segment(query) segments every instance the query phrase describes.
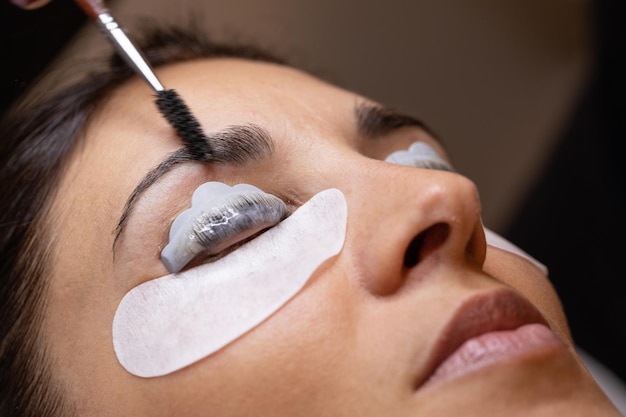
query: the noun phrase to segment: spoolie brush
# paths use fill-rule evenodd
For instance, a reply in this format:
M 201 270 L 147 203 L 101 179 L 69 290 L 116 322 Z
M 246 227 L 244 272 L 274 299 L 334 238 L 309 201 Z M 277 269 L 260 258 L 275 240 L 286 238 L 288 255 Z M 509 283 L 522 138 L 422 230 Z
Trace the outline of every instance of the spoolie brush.
M 166 90 L 160 82 L 147 61 L 126 35 L 100 0 L 74 0 L 91 19 L 95 21 L 101 31 L 112 44 L 118 53 L 136 73 L 140 76 L 153 88 L 157 96 L 156 104 L 160 112 L 179 135 L 187 148 L 195 158 L 201 161 L 207 161 L 212 153 L 209 142 L 197 120 L 182 99 L 175 91 L 170 89 Z

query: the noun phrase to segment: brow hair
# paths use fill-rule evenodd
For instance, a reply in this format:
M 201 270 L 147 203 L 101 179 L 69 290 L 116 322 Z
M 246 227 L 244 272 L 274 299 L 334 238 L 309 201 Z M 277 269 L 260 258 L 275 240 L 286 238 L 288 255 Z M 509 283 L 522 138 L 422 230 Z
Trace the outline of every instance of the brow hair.
M 355 105 L 355 113 L 357 117 L 357 126 L 361 135 L 370 138 L 374 138 L 381 137 L 394 130 L 404 127 L 419 127 L 433 137 L 437 137 L 431 129 L 422 121 L 412 116 L 401 113 L 392 108 L 377 104 L 365 102 L 357 102 Z
M 113 57 L 108 65 L 88 75 L 81 81 L 60 91 L 51 97 L 40 91 L 21 105 L 16 106 L 2 121 L 0 127 L 0 188 L 4 191 L 0 202 L 0 318 L 0 415 L 20 417 L 70 417 L 77 413 L 72 401 L 53 370 L 55 365 L 42 330 L 43 322 L 54 319 L 45 314 L 48 287 L 50 283 L 55 248 L 49 211 L 69 160 L 82 142 L 91 117 L 97 111 L 116 88 L 133 75 L 119 57 Z M 143 36 L 135 36 L 149 61 L 155 66 L 195 59 L 228 57 L 284 64 L 284 61 L 257 47 L 213 42 L 196 26 L 187 24 L 187 28 L 144 25 Z M 185 152 L 180 152 L 173 164 L 187 159 Z
M 253 124 L 231 126 L 216 133 L 206 135 L 213 151 L 207 160 L 200 161 L 187 147 L 178 149 L 169 155 L 155 167 L 149 171 L 134 189 L 128 198 L 114 232 L 113 253 L 138 199 L 153 185 L 174 168 L 184 163 L 192 162 L 213 163 L 222 163 L 236 165 L 240 165 L 252 160 L 256 160 L 270 156 L 274 148 L 270 135 L 265 129 Z

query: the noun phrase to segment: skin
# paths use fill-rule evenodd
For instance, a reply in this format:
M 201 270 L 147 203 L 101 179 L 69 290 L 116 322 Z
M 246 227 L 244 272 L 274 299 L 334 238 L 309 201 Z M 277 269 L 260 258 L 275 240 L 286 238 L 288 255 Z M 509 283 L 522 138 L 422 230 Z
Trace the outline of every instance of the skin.
M 56 239 L 55 261 L 44 325 L 56 371 L 81 415 L 188 416 L 448 416 L 461 415 L 618 416 L 576 357 L 560 303 L 547 278 L 533 264 L 513 254 L 486 246 L 480 218 L 480 206 L 475 185 L 463 176 L 447 172 L 404 167 L 382 162 L 388 154 L 421 139 L 443 151 L 433 138 L 418 128 L 405 127 L 376 140 L 364 140 L 356 131 L 353 107 L 365 99 L 289 68 L 234 59 L 218 59 L 175 64 L 157 71 L 164 85 L 175 86 L 209 133 L 234 124 L 254 123 L 268 130 L 276 142 L 272 157 L 240 166 L 188 163 L 172 171 L 140 198 L 113 255 L 113 232 L 129 194 L 144 175 L 169 153 L 181 147 L 181 143 L 155 109 L 148 87 L 136 80 L 121 86 L 90 124 L 85 143 L 74 155 L 53 206 L 51 227 Z M 146 380 L 127 373 L 116 360 L 111 337 L 111 322 L 121 298 L 135 285 L 168 274 L 159 257 L 174 217 L 187 207 L 195 187 L 211 180 L 234 184 L 246 182 L 278 196 L 295 208 L 323 189 L 338 188 L 345 194 L 348 205 L 347 236 L 342 252 L 322 265 L 299 294 L 265 322 L 215 354 L 170 375 Z M 510 287 L 534 303 L 566 345 L 499 363 L 429 389 L 415 389 L 416 381 L 426 377 L 426 364 L 437 338 L 458 307 L 473 296 L 497 292 Z M 449 235 L 412 269 L 402 266 L 406 248 L 416 235 L 437 222 L 449 225 Z

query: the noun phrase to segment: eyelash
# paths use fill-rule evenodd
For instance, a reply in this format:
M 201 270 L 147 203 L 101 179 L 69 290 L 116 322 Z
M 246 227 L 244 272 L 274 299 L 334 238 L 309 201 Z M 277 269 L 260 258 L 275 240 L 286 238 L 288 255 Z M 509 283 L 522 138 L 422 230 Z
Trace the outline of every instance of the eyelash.
M 222 198 L 217 204 L 214 203 L 194 214 L 194 203 L 188 213 L 182 213 L 173 223 L 170 234 L 170 241 L 161 254 L 162 261 L 170 272 L 177 272 L 201 257 L 205 260 L 215 260 L 230 252 L 287 217 L 288 211 L 286 204 L 280 198 L 257 189 L 253 191 L 236 192 L 231 193 Z

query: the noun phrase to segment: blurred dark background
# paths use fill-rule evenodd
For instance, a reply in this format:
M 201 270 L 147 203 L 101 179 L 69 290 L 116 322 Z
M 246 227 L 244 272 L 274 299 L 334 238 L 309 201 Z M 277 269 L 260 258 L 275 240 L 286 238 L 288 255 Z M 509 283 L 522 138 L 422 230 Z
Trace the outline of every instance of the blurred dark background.
M 550 156 L 548 164 L 519 209 L 505 235 L 548 265 L 551 278 L 562 300 L 576 342 L 626 381 L 626 98 L 626 2 L 619 0 L 601 0 L 591 3 L 590 13 L 593 21 L 593 68 L 592 75 L 562 135 Z
M 3 63 L 0 67 L 1 74 L 0 108 L 3 114 L 17 97 L 23 94 L 33 80 L 37 78 L 52 61 L 83 24 L 86 19 L 80 9 L 70 0 L 56 0 L 41 9 L 29 11 L 22 10 L 14 6 L 7 1 L 0 1 L 0 51 Z
M 565 121 L 551 135 L 550 144 L 543 147 L 544 161 L 527 167 L 528 184 L 524 187 L 513 187 L 520 196 L 504 214 L 486 212 L 486 219 L 493 227 L 549 266 L 552 280 L 562 298 L 577 344 L 617 374 L 622 380 L 626 380 L 626 299 L 626 277 L 624 271 L 626 256 L 626 188 L 624 183 L 626 126 L 626 3 L 622 0 L 597 0 L 584 2 L 590 25 L 590 71 L 572 105 L 567 107 Z M 71 0 L 55 0 L 49 5 L 37 11 L 22 11 L 5 1 L 0 2 L 0 46 L 2 50 L 0 109 L 4 112 L 30 85 L 83 25 L 85 18 Z M 493 191 L 489 187 L 496 158 L 487 152 L 483 161 L 456 142 L 446 140 L 453 156 L 462 155 L 456 158 L 472 178 L 476 177 L 484 199 L 496 203 L 501 189 L 511 188 L 503 184 Z M 357 72 L 344 76 L 348 87 L 377 98 L 392 88 L 387 84 L 371 87 L 358 85 Z M 436 94 L 424 94 L 418 111 L 429 114 L 428 102 L 452 111 L 457 100 L 453 94 L 447 103 L 438 103 Z M 387 62 L 400 67 L 412 46 L 424 53 L 420 39 L 405 39 L 403 45 L 396 39 L 400 49 L 405 49 L 396 62 Z M 488 129 L 484 135 L 494 146 L 506 143 L 503 151 L 521 142 L 512 134 L 510 144 L 494 133 L 490 139 Z M 358 45 L 352 44 L 336 58 L 351 61 L 351 52 L 357 57 Z M 415 83 L 425 92 L 435 82 L 415 76 Z M 369 61 L 384 49 L 372 50 L 370 44 L 364 53 Z M 360 66 L 365 70 L 358 72 L 363 78 L 377 79 L 377 74 L 368 73 L 365 65 Z M 439 82 L 432 91 L 443 91 L 452 81 Z M 510 130 L 516 130 L 529 123 L 523 121 L 516 125 L 512 116 Z M 486 174 L 472 172 L 474 165 L 492 171 Z M 461 74 L 471 70 L 472 53 L 466 58 L 468 65 Z M 461 131 L 470 131 L 459 120 L 455 126 Z M 505 157 L 504 166 L 515 162 L 509 155 Z M 456 86 L 452 86 L 460 100 L 464 95 Z M 325 45 L 318 45 L 315 37 L 315 48 L 324 49 Z M 442 110 L 442 120 L 451 115 Z M 281 35 L 275 25 L 270 29 Z M 488 113 L 483 124 L 491 120 Z M 557 23 L 546 22 L 547 28 Z M 401 92 L 406 93 L 406 82 Z M 485 204 L 487 210 L 494 204 Z M 386 102 L 394 100 L 383 97 Z

